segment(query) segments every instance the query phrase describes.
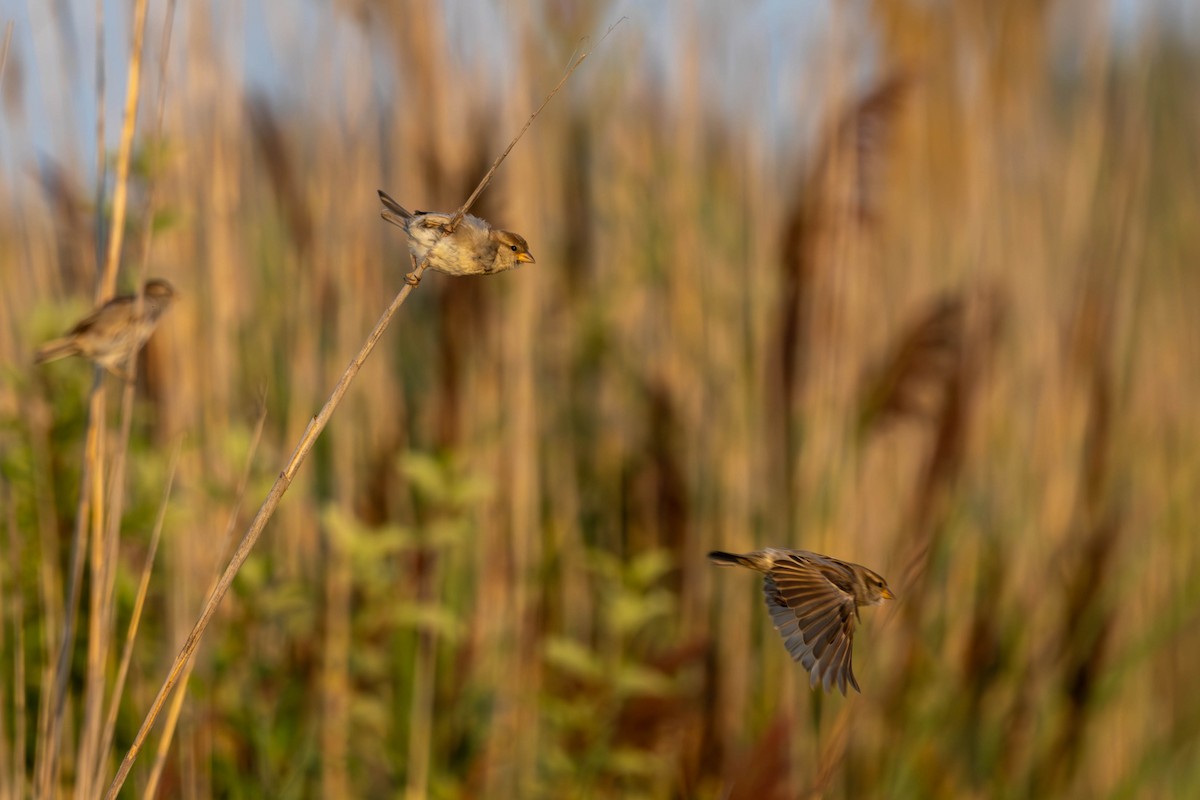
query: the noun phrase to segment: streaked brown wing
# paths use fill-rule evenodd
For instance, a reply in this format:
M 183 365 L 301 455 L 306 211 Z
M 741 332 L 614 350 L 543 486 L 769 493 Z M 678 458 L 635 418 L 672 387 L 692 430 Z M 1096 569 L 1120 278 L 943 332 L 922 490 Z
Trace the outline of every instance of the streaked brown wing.
M 852 638 L 856 621 L 854 596 L 838 586 L 842 577 L 835 571 L 841 565 L 818 563 L 800 556 L 777 561 L 764 579 L 764 594 L 768 608 L 792 658 L 801 663 L 810 674 L 810 686 L 820 683 L 827 692 L 836 683 L 844 695 L 847 683 L 858 689 L 851 667 Z M 835 570 L 832 580 L 826 572 Z
M 124 324 L 131 311 L 134 300 L 133 296 L 122 295 L 114 298 L 78 322 L 70 332 L 71 336 L 90 332 L 100 336 L 106 336 L 117 327 Z

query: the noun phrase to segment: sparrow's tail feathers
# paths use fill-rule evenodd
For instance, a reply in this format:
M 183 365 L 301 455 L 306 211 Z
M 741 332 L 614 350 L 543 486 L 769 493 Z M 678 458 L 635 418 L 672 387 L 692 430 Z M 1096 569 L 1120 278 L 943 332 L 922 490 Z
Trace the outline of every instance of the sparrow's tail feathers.
M 708 557 L 712 563 L 722 566 L 740 565 L 753 568 L 753 562 L 744 556 L 720 551 L 712 551 L 708 553 Z
M 384 207 L 381 212 L 381 217 L 385 220 L 402 228 L 406 228 L 406 221 L 414 215 L 402 206 L 385 192 L 382 190 L 377 190 L 380 199 Z
M 74 340 L 68 337 L 64 337 L 47 342 L 38 349 L 35 355 L 35 363 L 39 364 L 78 354 L 79 350 Z

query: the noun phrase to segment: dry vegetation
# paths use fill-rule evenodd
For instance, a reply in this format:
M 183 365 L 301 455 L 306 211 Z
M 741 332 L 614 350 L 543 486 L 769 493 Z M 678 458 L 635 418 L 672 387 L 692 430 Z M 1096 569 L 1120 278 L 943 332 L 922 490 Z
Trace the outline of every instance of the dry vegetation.
M 1117 44 L 1092 3 L 880 0 L 821 19 L 829 46 L 800 93 L 756 117 L 704 87 L 714 61 L 743 58 L 714 25 L 676 12 L 670 47 L 636 14 L 594 55 L 513 152 L 474 212 L 527 236 L 539 263 L 492 279 L 425 278 L 364 368 L 221 606 L 177 703 L 158 725 L 122 797 L 1165 797 L 1200 793 L 1200 596 L 1196 490 L 1200 483 L 1200 276 L 1200 107 L 1194 90 L 1200 55 L 1165 24 Z M 183 294 L 144 352 L 127 416 L 113 379 L 89 402 L 91 371 L 77 360 L 33 368 L 32 351 L 90 305 L 106 254 L 95 229 L 112 211 L 111 191 L 98 209 L 82 140 L 0 148 L 0 277 L 0 798 L 98 796 L 111 778 L 225 560 L 305 428 L 409 269 L 401 236 L 377 219 L 376 187 L 418 208 L 455 209 L 567 65 L 582 35 L 601 33 L 615 11 L 598 2 L 498 14 L 509 56 L 500 71 L 468 53 L 484 34 L 434 3 L 362 3 L 321 10 L 324 26 L 272 25 L 280 60 L 310 65 L 273 95 L 243 89 L 242 65 L 224 44 L 243 17 L 189 3 L 175 20 L 167 84 L 160 79 L 162 9 L 151 7 L 119 285 L 136 286 L 141 270 L 170 279 Z M 771 629 L 754 579 L 708 566 L 706 550 L 798 546 L 865 563 L 887 576 L 900 601 L 865 613 L 855 652 L 862 696 L 816 696 Z M 83 96 L 91 85 L 48 85 L 38 50 L 18 27 L 2 77 L 9 130 L 18 129 L 32 95 Z M 123 682 L 122 649 L 149 558 L 146 601 Z M 89 415 L 109 422 L 84 470 Z M 94 131 L 61 103 L 62 128 Z M 75 629 L 66 670 L 57 667 L 67 627 Z M 860 76 L 869 37 L 875 78 Z M 126 76 L 109 74 L 107 92 L 124 93 Z

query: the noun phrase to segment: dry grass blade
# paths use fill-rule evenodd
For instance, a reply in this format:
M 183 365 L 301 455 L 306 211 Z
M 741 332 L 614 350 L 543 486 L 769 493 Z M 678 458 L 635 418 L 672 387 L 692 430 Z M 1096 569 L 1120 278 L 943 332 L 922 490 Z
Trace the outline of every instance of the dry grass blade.
M 178 441 L 170 458 L 166 482 L 149 544 L 132 610 L 121 657 L 113 686 L 108 711 L 105 718 L 92 786 L 102 785 L 107 754 L 111 746 L 121 699 L 130 664 L 154 564 L 177 468 L 181 445 Z
M 1001 673 L 1003 653 L 1000 625 L 1003 592 L 1009 580 L 1010 567 L 996 541 L 986 540 L 978 560 L 979 577 L 976 586 L 970 624 L 962 653 L 963 694 L 966 699 L 963 710 L 966 720 L 978 721 L 985 694 Z
M 106 474 L 104 466 L 107 462 L 106 448 L 105 415 L 101 414 L 94 423 L 101 429 L 95 459 L 96 468 L 91 471 L 92 514 L 90 518 L 91 534 L 88 544 L 90 565 L 86 647 L 86 672 L 83 697 L 83 714 L 75 764 L 82 765 L 82 774 L 75 787 L 76 797 L 87 797 L 92 794 L 87 780 L 91 777 L 90 766 L 97 757 L 96 749 L 100 731 L 106 668 L 111 635 L 105 595 L 109 577 L 116 574 L 112 567 L 113 548 L 107 534 L 105 523 L 113 509 L 109 497 L 105 497 L 105 485 L 112 487 L 120 478 Z
M 258 418 L 253 432 L 241 475 L 235 491 L 236 500 L 229 512 L 228 521 L 219 546 L 214 551 L 212 567 L 212 580 L 207 588 L 211 592 L 220 575 L 219 568 L 224 558 L 233 535 L 251 477 L 254 459 L 261 441 L 267 417 L 267 408 L 265 396 L 260 398 Z M 155 797 L 157 789 L 178 721 L 195 661 L 190 661 L 180 681 L 179 690 L 174 697 L 166 719 L 153 766 L 143 795 L 147 798 Z
M 96 183 L 94 191 L 94 226 L 93 255 L 96 274 L 100 273 L 106 261 L 104 249 L 105 243 L 104 195 L 108 181 L 108 169 L 106 123 L 106 78 L 105 14 L 102 0 L 95 0 L 95 94 L 97 102 L 95 137 L 96 151 Z M 106 282 L 102 275 L 100 280 L 96 281 L 95 300 L 100 301 L 113 292 L 111 287 L 106 294 L 101 287 Z
M 7 59 L 10 47 L 14 23 L 11 19 L 5 24 L 5 30 L 2 44 L 0 44 L 0 87 L 3 87 L 3 82 L 7 64 Z
M 342 400 L 350 385 L 386 330 L 393 316 L 415 288 L 428 265 L 426 259 L 417 265 L 399 292 L 377 322 L 357 354 L 345 369 L 323 407 L 311 420 L 292 454 L 260 508 L 209 598 L 168 673 L 104 797 L 115 798 L 123 784 L 169 694 L 180 680 L 216 610 L 290 485 L 300 467 Z M 450 235 L 478 196 L 487 186 L 502 162 L 541 112 L 591 52 L 583 53 L 572 63 L 558 83 L 494 163 L 467 201 L 458 209 L 443 235 Z M 620 20 L 604 34 L 606 38 Z
M 0 790 L 16 800 L 25 796 L 25 661 L 24 606 L 18 570 L 14 569 L 12 573 L 12 607 L 10 612 L 13 632 L 13 698 L 12 702 L 13 720 L 11 760 L 7 758 L 8 750 L 0 734 L 0 775 L 7 772 L 11 777 L 11 784 L 7 786 L 0 784 Z M 8 565 L 20 565 L 22 558 L 15 510 L 7 485 L 0 492 L 7 510 L 6 525 L 8 540 Z M 3 621 L 0 617 L 0 641 L 3 641 Z M 4 597 L 2 584 L 0 584 L 0 601 Z M 0 569 L 0 578 L 5 573 Z M 0 733 L 4 730 L 0 723 Z
M 133 29 L 129 61 L 123 121 L 116 165 L 116 173 L 112 202 L 112 214 L 106 258 L 96 299 L 98 303 L 107 299 L 114 294 L 122 249 L 128 197 L 128 180 L 141 86 L 141 69 L 147 8 L 147 0 L 136 0 L 133 11 Z M 104 153 L 102 141 L 100 153 Z
M 1114 448 L 1117 391 L 1112 360 L 1118 278 L 1090 271 L 1072 332 L 1071 365 L 1081 373 L 1087 390 L 1088 410 L 1078 472 L 1079 489 L 1076 494 L 1076 536 L 1066 542 L 1063 555 L 1074 564 L 1063 588 L 1064 606 L 1054 654 L 1060 667 L 1059 688 L 1067 709 L 1052 744 L 1034 767 L 1035 785 L 1044 785 L 1061 794 L 1073 779 L 1086 741 L 1089 713 L 1096 698 L 1097 684 L 1106 665 L 1121 605 L 1105 587 L 1113 585 L 1122 531 L 1121 510 L 1114 508 L 1110 486 L 1115 467 Z
M 1033 771 L 1039 778 L 1033 784 L 1049 786 L 1052 794 L 1061 794 L 1078 767 L 1080 754 L 1085 748 L 1088 715 L 1097 698 L 1097 685 L 1106 666 L 1120 606 L 1103 587 L 1111 585 L 1121 537 L 1121 520 L 1115 511 L 1106 519 L 1098 521 L 1090 531 L 1085 532 L 1074 572 L 1064 588 L 1065 603 L 1059 632 L 1060 692 L 1066 702 L 1067 712 L 1060 722 L 1053 745 L 1047 749 Z
M 103 369 L 95 367 L 90 397 L 79 496 L 71 545 L 68 598 L 64 612 L 64 624 L 57 657 L 53 664 L 47 664 L 50 698 L 42 707 L 37 739 L 38 747 L 35 770 L 38 796 L 49 796 L 57 771 L 62 719 L 65 709 L 67 688 L 82 586 L 83 571 L 88 542 L 87 529 L 92 512 L 93 490 L 93 474 L 100 471 L 102 463 L 100 452 L 104 416 Z
M 844 763 L 849 744 L 856 704 L 848 704 L 842 708 L 829 734 L 828 740 L 821 752 L 817 776 L 812 786 L 805 795 L 809 797 L 818 798 L 825 796 L 836 772 Z
M 162 737 L 159 741 L 153 765 L 142 796 L 147 800 L 152 800 L 157 796 L 158 788 L 170 749 L 173 738 L 186 696 L 185 691 L 180 691 L 172 698 L 172 702 L 167 715 L 167 720 Z M 182 678 L 182 682 L 185 687 L 189 680 L 194 666 L 194 662 L 189 662 Z

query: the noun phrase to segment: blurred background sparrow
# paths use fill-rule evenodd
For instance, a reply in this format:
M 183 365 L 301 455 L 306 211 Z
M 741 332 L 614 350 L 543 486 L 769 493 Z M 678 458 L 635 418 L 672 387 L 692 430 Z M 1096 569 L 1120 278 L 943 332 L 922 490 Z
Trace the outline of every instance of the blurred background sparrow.
M 152 334 L 162 314 L 169 308 L 175 297 L 174 288 L 166 280 L 155 278 L 145 282 L 140 310 L 137 295 L 124 295 L 113 298 L 80 321 L 64 336 L 50 341 L 41 346 L 35 355 L 35 363 L 42 363 L 74 355 L 81 355 L 123 379 L 128 379 L 128 375 L 118 370 L 118 366 L 139 350 Z
M 444 228 L 454 215 L 419 211 L 411 213 L 380 189 L 378 193 L 383 206 L 381 213 L 383 219 L 405 230 L 408 236 L 410 252 L 418 265 L 428 254 L 428 268 L 454 276 L 489 274 L 513 269 L 523 263 L 536 263 L 524 237 L 512 232 L 493 228 L 486 221 L 469 214 L 465 215 L 452 234 L 446 235 Z
M 744 554 L 713 551 L 707 557 L 720 566 L 739 565 L 764 573 L 763 595 L 775 625 L 793 659 L 802 663 L 810 675 L 810 687 L 820 683 L 827 693 L 835 683 L 845 696 L 847 684 L 861 692 L 852 670 L 852 638 L 858 618 L 858 607 L 876 605 L 894 596 L 883 578 L 868 568 L 808 551 L 769 548 Z

